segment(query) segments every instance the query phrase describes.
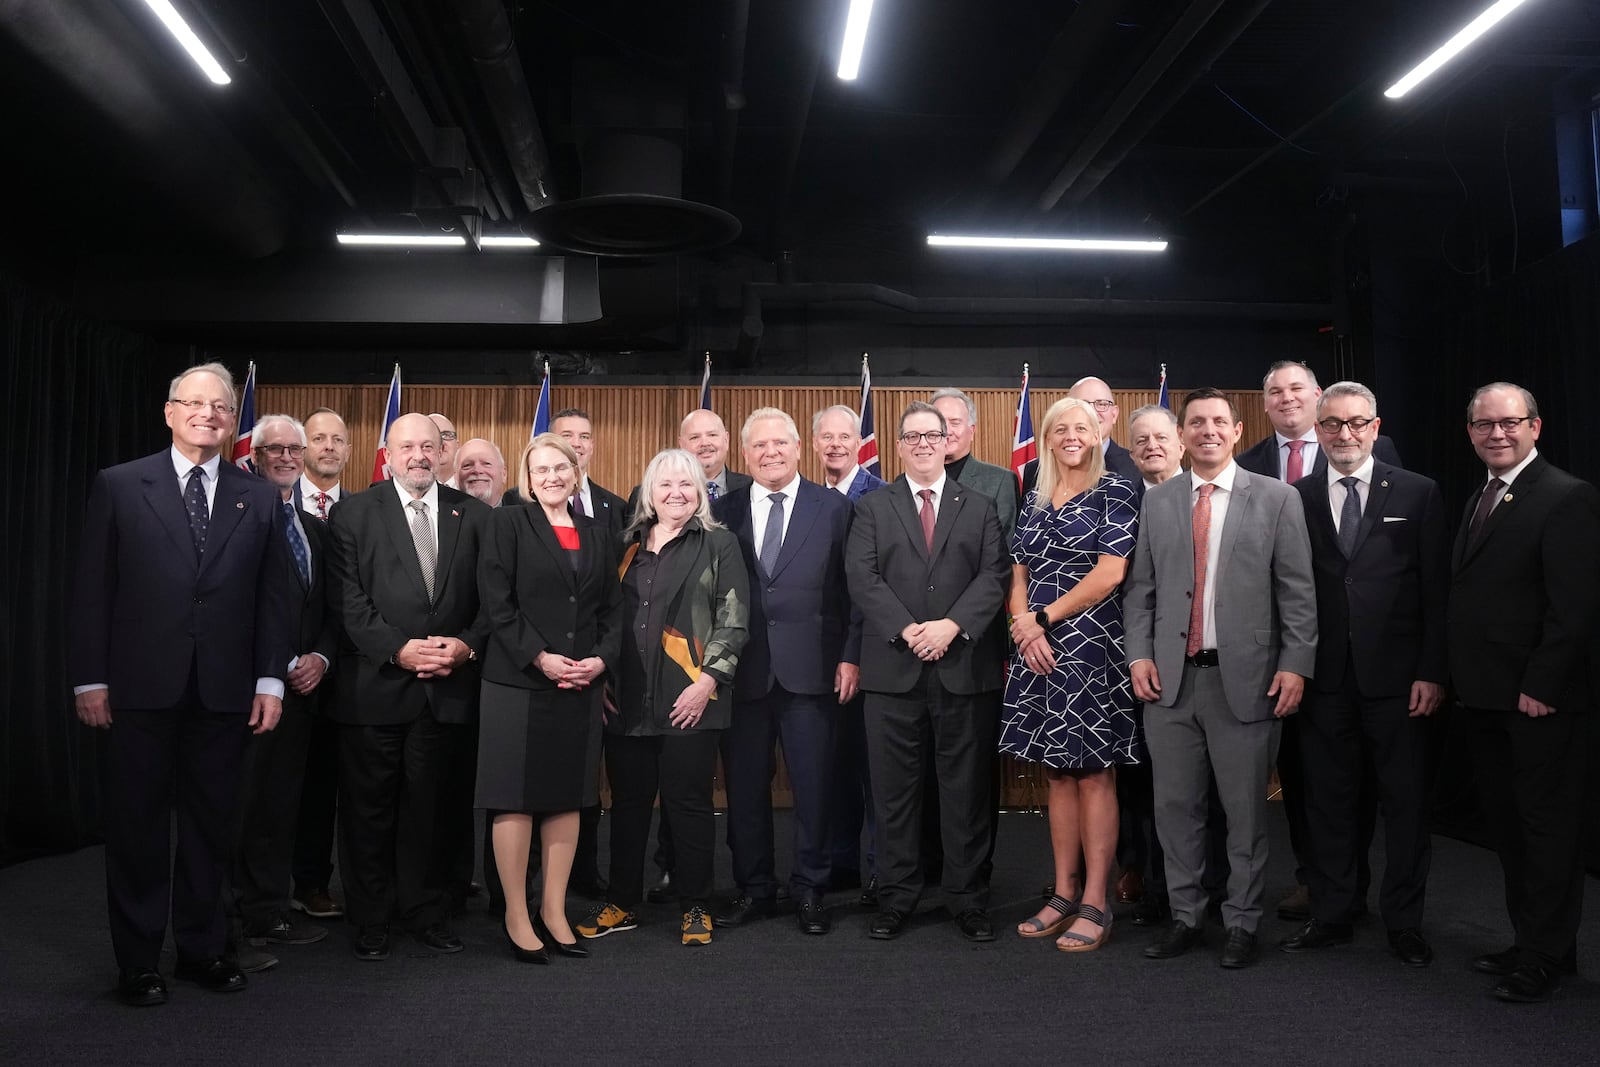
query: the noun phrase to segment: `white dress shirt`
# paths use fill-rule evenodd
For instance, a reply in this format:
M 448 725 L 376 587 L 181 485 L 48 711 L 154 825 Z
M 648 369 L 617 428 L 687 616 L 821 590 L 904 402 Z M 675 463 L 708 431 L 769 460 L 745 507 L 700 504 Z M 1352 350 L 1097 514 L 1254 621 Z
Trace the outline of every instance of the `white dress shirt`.
M 933 489 L 932 505 L 936 522 L 944 497 L 944 492 L 947 476 L 942 471 L 935 481 L 926 485 L 918 483 L 908 472 L 905 476 L 913 495 L 913 505 L 919 513 L 922 506 L 922 500 L 917 494 L 924 489 Z
M 797 472 L 789 483 L 777 490 L 768 490 L 758 482 L 752 482 L 750 498 L 751 519 L 756 559 L 761 558 L 771 506 L 770 497 L 779 492 L 784 494 L 782 517 L 782 536 L 786 539 L 788 528 L 792 519 L 801 479 Z
M 1230 499 L 1238 469 L 1236 463 L 1231 460 L 1210 484 L 1216 487 L 1210 498 L 1211 513 L 1207 545 L 1207 563 L 1205 585 L 1202 599 L 1203 617 L 1201 649 L 1214 649 L 1218 648 L 1215 606 L 1216 590 L 1223 576 L 1219 573 L 1220 545 Z M 1191 482 L 1191 510 L 1199 498 L 1199 487 L 1208 483 L 1194 475 Z
M 851 467 L 836 483 L 831 484 L 827 487 L 833 489 L 842 495 L 848 496 L 849 489 L 861 468 L 857 463 Z
M 439 482 L 433 483 L 422 497 L 415 497 L 397 480 L 390 480 L 401 501 L 407 526 L 411 525 L 414 513 L 410 506 L 413 500 L 421 500 L 427 504 L 427 518 L 431 528 L 436 549 L 438 545 Z
M 1328 471 L 1328 495 L 1334 528 L 1337 534 L 1341 527 L 1341 517 L 1348 489 L 1340 483 L 1340 479 L 1347 476 L 1339 474 L 1330 464 Z M 1352 476 L 1359 480 L 1356 488 L 1363 515 L 1370 496 L 1370 485 L 1375 463 L 1374 459 L 1370 454 Z
M 1301 452 L 1302 464 L 1302 476 L 1312 473 L 1318 453 L 1319 446 L 1314 426 L 1309 428 L 1299 440 L 1307 442 Z M 1289 446 L 1291 439 L 1275 432 L 1275 436 L 1279 453 L 1279 469 L 1278 480 L 1287 481 L 1289 459 L 1291 454 Z
M 317 514 L 317 494 L 324 492 L 303 473 L 299 482 L 303 510 L 315 515 Z M 330 511 L 332 506 L 342 498 L 342 483 L 336 483 L 333 487 L 325 491 L 328 497 L 327 507 Z

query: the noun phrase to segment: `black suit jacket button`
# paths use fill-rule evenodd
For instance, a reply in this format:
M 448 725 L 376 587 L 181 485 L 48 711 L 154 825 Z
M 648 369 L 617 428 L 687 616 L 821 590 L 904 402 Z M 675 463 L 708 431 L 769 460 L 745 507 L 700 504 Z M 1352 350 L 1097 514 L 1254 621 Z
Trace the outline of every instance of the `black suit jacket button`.
M 576 603 L 576 599 L 575 596 L 569 596 L 569 603 Z
M 570 632 L 566 632 L 566 637 L 571 640 L 574 636 L 574 633 L 569 631 Z
M 932 592 L 936 588 L 932 585 L 928 586 L 928 591 Z
M 1348 576 L 1344 580 L 1345 584 L 1349 585 L 1353 585 L 1353 578 Z
M 769 627 L 775 627 L 777 621 L 773 620 L 769 620 L 768 623 Z
M 203 599 L 197 596 L 192 599 L 195 604 L 203 604 Z

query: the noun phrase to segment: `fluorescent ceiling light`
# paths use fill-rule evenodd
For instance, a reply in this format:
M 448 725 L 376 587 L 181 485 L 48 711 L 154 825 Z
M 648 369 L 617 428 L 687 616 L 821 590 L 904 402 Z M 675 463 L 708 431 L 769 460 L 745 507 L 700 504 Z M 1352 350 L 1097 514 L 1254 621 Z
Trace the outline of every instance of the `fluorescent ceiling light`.
M 855 80 L 858 74 L 874 0 L 851 0 L 846 23 L 837 75 L 842 80 Z
M 1163 240 L 1146 240 L 983 236 L 952 236 L 928 235 L 927 245 L 939 247 L 990 248 L 1043 250 L 1137 252 L 1151 253 L 1164 251 L 1168 243 Z
M 232 80 L 168 0 L 145 0 L 146 4 L 202 70 L 211 82 L 217 85 L 228 85 Z
M 420 247 L 464 246 L 467 240 L 462 236 L 450 235 L 359 234 L 341 233 L 337 235 L 338 244 L 354 246 Z
M 525 248 L 540 247 L 540 242 L 530 237 L 515 235 L 485 235 L 480 238 L 479 242 L 482 247 L 489 248 Z
M 1489 7 L 1398 81 L 1387 89 L 1383 95 L 1397 100 L 1434 73 L 1505 17 L 1524 4 L 1527 0 L 1498 0 Z

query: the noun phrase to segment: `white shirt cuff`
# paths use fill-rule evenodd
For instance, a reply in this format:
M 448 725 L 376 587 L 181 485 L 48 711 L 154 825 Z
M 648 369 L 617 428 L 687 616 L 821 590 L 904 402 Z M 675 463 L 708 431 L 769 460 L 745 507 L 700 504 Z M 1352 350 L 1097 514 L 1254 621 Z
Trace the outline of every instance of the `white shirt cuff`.
M 75 696 L 96 690 L 101 690 L 109 688 L 107 683 L 94 683 L 74 687 L 73 692 Z
M 255 694 L 272 696 L 280 700 L 284 697 L 285 685 L 281 679 L 269 677 L 261 677 L 256 680 Z

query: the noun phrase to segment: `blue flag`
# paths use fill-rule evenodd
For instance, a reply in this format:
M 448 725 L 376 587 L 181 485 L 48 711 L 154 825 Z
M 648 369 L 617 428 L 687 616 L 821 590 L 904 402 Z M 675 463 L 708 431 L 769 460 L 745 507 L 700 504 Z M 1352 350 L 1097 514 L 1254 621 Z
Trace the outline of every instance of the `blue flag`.
M 544 375 L 534 417 L 530 439 L 549 431 L 551 418 L 550 377 L 549 363 L 545 360 L 544 367 Z

